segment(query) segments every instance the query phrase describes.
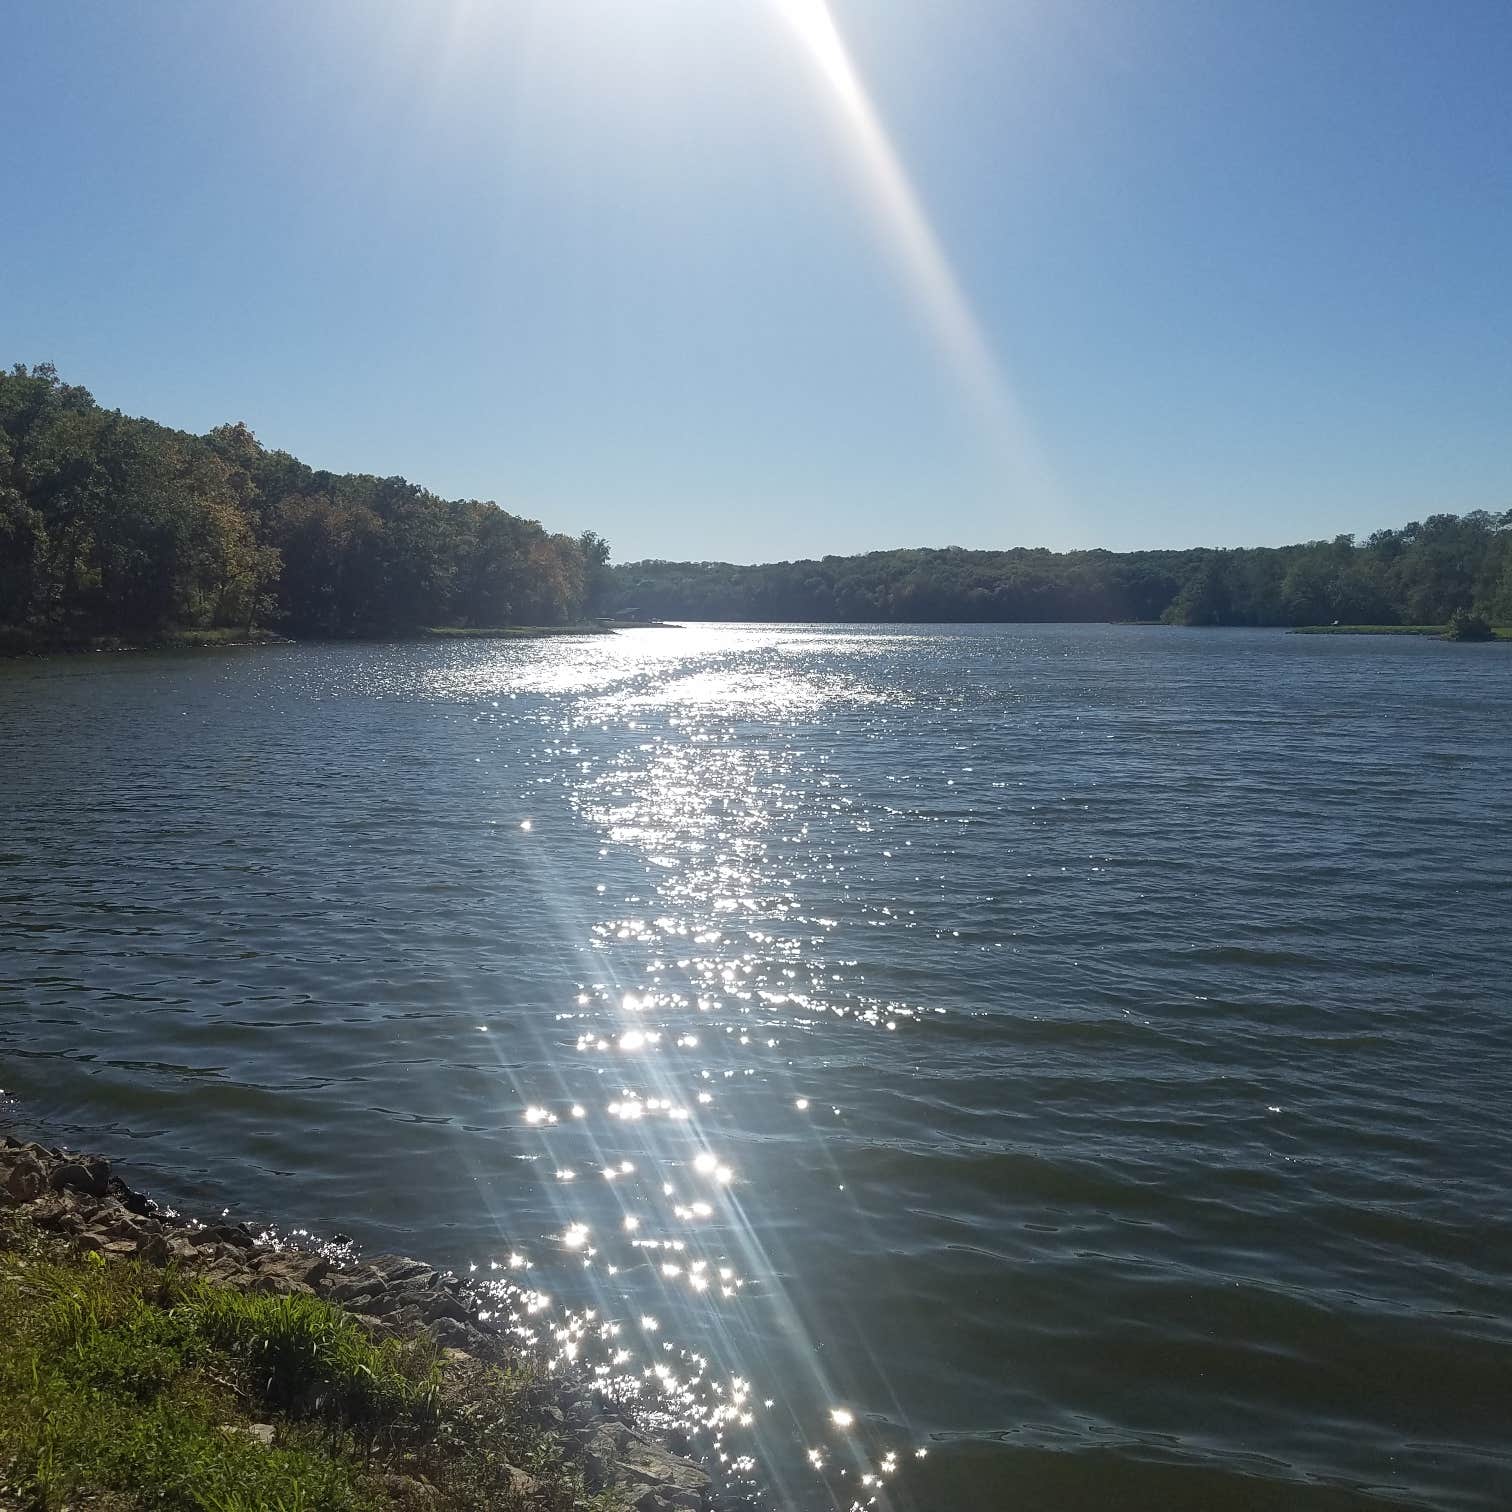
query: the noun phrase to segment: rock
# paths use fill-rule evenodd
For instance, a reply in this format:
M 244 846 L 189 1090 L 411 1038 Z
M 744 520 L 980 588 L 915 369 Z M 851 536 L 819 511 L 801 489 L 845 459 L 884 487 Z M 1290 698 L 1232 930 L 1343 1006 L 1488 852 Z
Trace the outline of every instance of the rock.
M 314 1286 L 326 1276 L 331 1268 L 330 1262 L 325 1257 L 318 1255 L 308 1255 L 303 1257 L 301 1264 L 302 1278 L 305 1283 Z
M 379 1255 L 369 1262 L 371 1269 L 377 1272 L 387 1284 L 392 1285 L 434 1275 L 432 1268 L 419 1261 L 410 1258 L 393 1255 Z
M 130 1189 L 117 1177 L 111 1176 L 109 1182 L 109 1193 L 129 1211 L 138 1216 L 145 1217 L 150 1215 L 152 1204 L 145 1196 Z
M 427 1322 L 434 1323 L 443 1320 L 449 1320 L 465 1325 L 469 1320 L 468 1313 L 455 1298 L 444 1291 L 427 1296 L 419 1307 Z
M 253 1292 L 262 1294 L 315 1296 L 313 1288 L 278 1270 L 265 1270 L 253 1279 L 248 1289 Z
M 69 1160 L 58 1166 L 51 1172 L 50 1185 L 57 1191 L 73 1189 L 94 1197 L 105 1197 L 109 1189 L 110 1168 L 108 1162 L 98 1159 L 84 1160 Z
M 265 1250 L 257 1251 L 249 1257 L 250 1263 L 262 1273 L 290 1286 L 314 1291 L 314 1284 L 322 1278 L 328 1268 L 328 1262 L 321 1257 L 295 1250 Z
M 115 1237 L 135 1232 L 140 1220 L 130 1213 L 113 1197 L 106 1197 L 94 1206 L 90 1214 L 90 1226 L 97 1231 L 108 1232 Z
M 587 1435 L 582 1448 L 582 1459 L 585 1475 L 590 1486 L 595 1490 L 603 1488 L 611 1479 L 618 1455 L 618 1445 L 610 1432 L 601 1427 L 584 1431 Z
M 672 1502 L 661 1488 L 642 1486 L 618 1487 L 606 1493 L 608 1512 L 673 1512 L 677 1504 Z
M 300 1252 L 261 1249 L 245 1254 L 245 1260 L 259 1275 L 274 1284 L 273 1289 L 282 1290 L 292 1289 L 314 1290 L 305 1279 L 309 1271 L 308 1256 Z
M 541 1483 L 537 1478 L 514 1466 L 505 1464 L 503 1468 L 511 1493 L 525 1500 L 531 1498 L 538 1494 L 541 1488 Z
M 401 1508 L 413 1509 L 417 1512 L 436 1506 L 439 1497 L 434 1487 L 423 1481 L 395 1473 L 383 1475 L 382 1482 L 384 1491 L 389 1502 Z
M 265 1423 L 252 1423 L 247 1425 L 233 1424 L 221 1425 L 220 1431 L 229 1437 L 240 1436 L 250 1438 L 264 1447 L 272 1447 L 276 1431 L 273 1425 Z
M 385 1282 L 373 1272 L 360 1272 L 339 1280 L 327 1288 L 326 1294 L 330 1300 L 344 1305 L 358 1307 L 377 1298 L 385 1291 Z
M 214 1245 L 227 1245 L 242 1249 L 250 1249 L 254 1247 L 254 1241 L 251 1235 L 238 1226 L 219 1224 L 198 1230 L 190 1236 L 190 1242 L 199 1247 L 206 1247 Z
M 236 1257 L 237 1252 L 219 1255 L 204 1271 L 206 1278 L 219 1284 L 237 1288 L 248 1288 L 254 1278 L 253 1273 L 240 1263 Z
M 47 1181 L 45 1170 L 41 1163 L 27 1153 L 23 1152 L 13 1158 L 0 1176 L 0 1187 L 8 1201 L 19 1204 L 32 1202 L 46 1189 Z
M 442 1347 L 445 1354 L 463 1353 L 470 1358 L 486 1346 L 486 1341 L 481 1333 L 464 1323 L 460 1323 L 450 1318 L 443 1317 L 430 1324 L 426 1331 L 436 1344 Z
M 701 1501 L 710 1484 L 708 1475 L 691 1462 L 680 1459 L 640 1435 L 633 1434 L 619 1451 L 617 1467 L 624 1479 L 648 1482 L 663 1489 L 690 1493 Z

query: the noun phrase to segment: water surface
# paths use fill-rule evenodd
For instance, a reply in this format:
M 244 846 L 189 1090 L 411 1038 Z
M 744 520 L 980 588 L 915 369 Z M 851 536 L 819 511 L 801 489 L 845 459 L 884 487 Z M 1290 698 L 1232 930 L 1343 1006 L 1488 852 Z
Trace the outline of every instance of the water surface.
M 195 1211 L 222 1206 L 516 1280 L 584 1366 L 720 1419 L 720 1448 L 755 1461 L 771 1506 L 1028 1509 L 1492 1509 L 1512 1504 L 1512 1136 L 1508 1136 L 1512 658 L 1505 646 L 1105 627 L 704 627 L 577 641 L 308 647 L 21 662 L 0 669 L 0 1071 L 16 1124 L 126 1159 L 143 1184 Z

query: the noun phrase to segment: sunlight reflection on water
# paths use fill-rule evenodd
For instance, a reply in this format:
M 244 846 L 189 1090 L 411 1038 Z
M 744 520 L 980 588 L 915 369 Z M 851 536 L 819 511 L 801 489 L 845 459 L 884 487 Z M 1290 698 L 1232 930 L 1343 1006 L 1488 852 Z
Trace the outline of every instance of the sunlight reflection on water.
M 583 694 L 545 750 L 572 763 L 569 800 L 589 826 L 645 863 L 645 889 L 622 900 L 638 911 L 593 920 L 589 935 L 602 971 L 561 1016 L 608 1095 L 558 1112 L 533 1103 L 524 1116 L 550 1147 L 539 1159 L 564 1186 L 585 1176 L 613 1187 L 614 1210 L 582 1198 L 560 1241 L 604 1281 L 595 1318 L 636 1287 L 680 1291 L 682 1316 L 694 1301 L 715 1309 L 739 1304 L 750 1276 L 760 1278 L 765 1310 L 780 1316 L 791 1358 L 811 1361 L 807 1397 L 820 1404 L 834 1396 L 773 1265 L 763 1251 L 762 1192 L 751 1190 L 716 1149 L 724 1088 L 734 1080 L 788 1076 L 784 1037 L 825 1015 L 895 1031 L 916 1009 L 847 988 L 825 951 L 835 921 L 807 916 L 794 889 L 809 873 L 783 864 L 775 849 L 810 844 L 812 795 L 830 790 L 829 812 L 844 816 L 853 802 L 826 772 L 824 758 L 765 738 L 760 723 L 896 703 L 901 695 L 833 669 L 837 646 L 850 661 L 876 655 L 894 637 L 873 637 L 860 649 L 852 636 L 715 628 L 615 638 L 608 656 L 595 645 L 521 681 L 538 692 Z M 761 1408 L 743 1384 L 708 1412 L 702 1373 L 685 1378 L 659 1363 L 628 1372 L 648 1347 L 642 1319 L 638 1352 L 614 1324 L 612 1360 L 592 1362 L 620 1391 L 658 1389 L 664 1411 L 680 1410 L 684 1429 L 713 1431 L 712 1453 L 748 1469 L 763 1462 Z M 872 1506 L 879 1481 L 896 1469 L 896 1447 L 855 1431 L 831 1445 L 836 1428 L 855 1429 L 851 1413 L 838 1409 L 806 1429 L 808 1464 L 835 1482 L 834 1497 Z M 648 710 L 668 719 L 670 728 L 623 742 L 604 759 L 585 759 L 582 741 L 595 726 L 634 730 Z M 785 1099 L 801 1139 L 817 1133 L 800 1087 Z M 468 696 L 504 689 L 495 672 L 474 672 Z M 738 1342 L 715 1321 L 709 1329 L 740 1357 Z M 436 690 L 449 698 L 462 692 L 453 673 Z M 744 1429 L 747 1450 L 733 1448 L 723 1435 Z M 817 653 L 827 665 L 816 674 L 803 664 Z M 632 1130 L 648 1137 L 627 1146 Z

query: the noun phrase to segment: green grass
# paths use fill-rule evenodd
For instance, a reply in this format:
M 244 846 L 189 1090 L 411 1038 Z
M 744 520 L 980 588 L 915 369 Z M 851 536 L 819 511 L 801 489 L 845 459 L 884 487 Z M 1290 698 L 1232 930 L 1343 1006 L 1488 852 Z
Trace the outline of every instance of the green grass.
M 435 1361 L 413 1346 L 405 1348 L 392 1341 L 374 1342 L 352 1317 L 313 1297 L 251 1294 L 200 1283 L 188 1285 L 174 1315 L 180 1317 L 195 1345 L 217 1350 L 239 1361 L 267 1404 L 303 1415 L 317 1413 L 345 1424 L 380 1430 L 402 1421 L 412 1427 L 430 1425 L 435 1419 L 439 1387 Z
M 149 641 L 154 646 L 215 647 L 256 644 L 286 644 L 287 638 L 271 631 L 255 628 L 249 632 L 244 628 L 221 627 L 209 629 L 184 629 L 164 632 L 161 638 Z
M 1304 626 L 1294 628 L 1290 633 L 1302 635 L 1385 635 L 1408 636 L 1444 636 L 1447 627 L 1443 625 L 1330 625 L 1326 626 Z M 1501 627 L 1494 630 L 1495 637 L 1500 640 L 1512 640 L 1512 627 Z
M 454 1380 L 428 1341 L 376 1340 L 348 1314 L 315 1298 L 241 1292 L 129 1260 L 76 1253 L 14 1216 L 0 1220 L 0 1503 L 40 1512 L 83 1506 L 103 1512 L 368 1512 L 424 1506 L 434 1512 L 484 1507 L 510 1512 L 525 1505 L 510 1467 L 528 1470 L 543 1482 L 531 1506 L 558 1512 L 584 1503 L 582 1482 L 541 1412 L 551 1399 L 545 1380 L 527 1362 L 508 1372 L 473 1362 Z M 246 1431 L 251 1423 L 273 1426 L 270 1444 Z

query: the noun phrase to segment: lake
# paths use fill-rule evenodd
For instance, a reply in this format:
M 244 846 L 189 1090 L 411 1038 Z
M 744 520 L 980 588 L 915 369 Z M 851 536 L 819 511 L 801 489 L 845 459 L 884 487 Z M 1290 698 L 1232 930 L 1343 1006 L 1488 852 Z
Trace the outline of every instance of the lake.
M 923 1509 L 1504 1509 L 1512 1498 L 1512 647 L 1102 626 L 849 627 L 697 626 L 580 640 L 270 647 L 220 653 L 62 658 L 0 665 L 0 1076 L 10 1125 L 124 1160 L 129 1178 L 194 1213 L 231 1211 L 510 1279 L 584 1364 L 689 1418 L 722 1417 L 720 1443 L 778 1507 Z

